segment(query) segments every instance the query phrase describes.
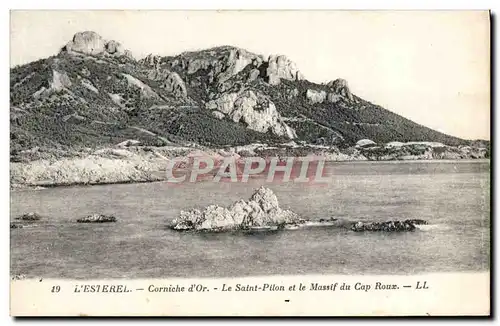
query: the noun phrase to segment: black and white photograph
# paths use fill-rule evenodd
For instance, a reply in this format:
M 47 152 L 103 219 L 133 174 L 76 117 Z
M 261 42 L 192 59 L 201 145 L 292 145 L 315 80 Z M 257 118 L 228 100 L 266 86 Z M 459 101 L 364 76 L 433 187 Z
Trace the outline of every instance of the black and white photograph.
M 241 293 L 283 293 L 283 304 L 294 305 L 285 292 L 293 290 L 279 278 L 298 277 L 307 292 L 388 290 L 409 296 L 410 291 L 437 287 L 424 275 L 452 275 L 480 276 L 489 291 L 491 234 L 490 51 L 490 13 L 486 11 L 381 11 L 277 10 L 273 11 L 77 10 L 12 10 L 10 14 L 10 263 L 11 297 L 26 281 L 45 285 L 48 298 L 56 298 L 60 290 L 84 297 L 80 292 L 126 292 L 140 290 L 143 294 L 182 291 L 172 282 L 130 289 L 125 282 L 155 279 L 206 280 L 273 277 L 273 283 L 236 282 L 231 288 Z M 342 277 L 378 277 L 421 277 L 416 284 L 374 282 L 371 286 L 356 282 L 349 287 Z M 489 315 L 489 293 L 467 299 L 488 303 L 476 314 Z M 307 280 L 314 275 L 340 280 L 326 284 Z M 228 282 L 206 287 L 212 293 L 229 289 Z M 89 285 L 95 280 L 108 280 L 124 286 Z M 70 289 L 52 280 L 72 281 Z M 45 315 L 41 308 L 31 313 Z

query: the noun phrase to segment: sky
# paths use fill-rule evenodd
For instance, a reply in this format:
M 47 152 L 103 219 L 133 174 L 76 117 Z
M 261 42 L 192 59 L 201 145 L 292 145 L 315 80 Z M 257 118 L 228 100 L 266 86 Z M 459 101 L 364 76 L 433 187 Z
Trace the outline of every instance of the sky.
M 490 139 L 490 74 L 489 13 L 484 11 L 244 11 L 11 11 L 10 67 L 55 55 L 78 31 L 93 30 L 106 39 L 119 41 L 138 59 L 148 54 L 173 55 L 186 51 L 222 45 L 234 45 L 262 55 L 283 54 L 296 63 L 306 79 L 319 83 L 341 78 L 347 79 L 352 93 L 416 122 L 448 134 L 468 139 Z

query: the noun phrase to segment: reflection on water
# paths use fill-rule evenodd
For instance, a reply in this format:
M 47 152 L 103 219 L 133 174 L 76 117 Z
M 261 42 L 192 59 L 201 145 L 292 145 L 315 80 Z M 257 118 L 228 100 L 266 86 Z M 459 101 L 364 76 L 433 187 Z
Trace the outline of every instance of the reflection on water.
M 488 270 L 489 266 L 490 228 L 489 162 L 371 163 L 338 163 L 328 167 L 329 184 L 323 185 L 309 185 L 289 183 L 265 184 L 275 191 L 282 207 L 291 209 L 311 219 L 335 217 L 356 220 L 379 220 L 418 218 L 428 220 L 431 224 L 418 231 L 409 233 L 360 233 L 334 228 L 315 228 L 286 231 L 218 234 L 200 233 L 180 233 L 169 230 L 166 226 L 183 209 L 204 207 L 210 204 L 228 205 L 241 198 L 248 198 L 264 180 L 253 180 L 247 184 L 215 183 L 209 182 L 193 184 L 172 185 L 165 183 L 136 184 L 59 188 L 36 191 L 13 192 L 11 199 L 11 220 L 23 213 L 35 210 L 46 218 L 35 227 L 11 230 L 11 273 L 53 278 L 139 278 L 239 276 L 278 274 L 336 273 L 341 274 L 398 274 L 430 272 Z M 75 219 L 91 213 L 114 214 L 120 220 L 113 224 L 76 224 Z

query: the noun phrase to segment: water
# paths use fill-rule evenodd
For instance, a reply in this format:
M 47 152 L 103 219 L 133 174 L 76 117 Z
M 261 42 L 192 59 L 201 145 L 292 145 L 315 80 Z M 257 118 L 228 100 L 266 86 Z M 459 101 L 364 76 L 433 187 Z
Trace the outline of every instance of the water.
M 180 277 L 228 277 L 279 274 L 398 274 L 434 272 L 479 271 L 490 270 L 490 162 L 452 162 L 380 163 L 376 162 L 338 163 L 328 167 L 329 182 L 323 186 L 286 183 L 267 184 L 262 180 L 252 180 L 249 184 L 208 182 L 178 185 L 163 183 L 108 185 L 84 187 L 65 187 L 34 191 L 13 192 L 11 196 L 11 220 L 23 213 L 36 211 L 46 218 L 35 227 L 11 230 L 11 273 L 31 277 L 74 278 L 157 278 Z M 261 183 L 274 190 L 281 205 L 311 219 L 335 217 L 356 220 L 383 221 L 393 219 L 418 218 L 428 220 L 430 225 L 416 232 L 400 233 L 360 233 L 334 228 L 316 228 L 247 234 L 238 233 L 216 234 L 175 232 L 167 228 L 167 224 L 183 209 L 202 208 L 210 204 L 228 205 L 241 198 L 247 199 Z M 74 220 L 91 213 L 115 214 L 119 220 L 116 224 L 77 224 Z

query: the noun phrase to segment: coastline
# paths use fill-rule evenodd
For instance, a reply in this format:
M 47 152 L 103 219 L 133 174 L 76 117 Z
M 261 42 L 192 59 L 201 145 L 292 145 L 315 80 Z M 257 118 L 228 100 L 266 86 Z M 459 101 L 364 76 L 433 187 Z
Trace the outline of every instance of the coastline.
M 146 183 L 162 182 L 166 181 L 165 169 L 167 160 L 156 162 L 135 160 L 131 161 L 120 159 L 114 159 L 121 165 L 115 170 L 106 168 L 106 164 L 114 164 L 106 159 L 97 159 L 97 164 L 85 165 L 85 159 L 74 158 L 51 163 L 47 161 L 35 161 L 26 163 L 10 162 L 10 191 L 40 190 L 59 187 L 88 186 L 119 184 Z M 389 164 L 434 163 L 446 164 L 489 163 L 490 158 L 483 158 L 473 159 L 468 158 L 464 159 L 417 159 L 395 160 L 362 160 L 358 159 L 346 160 L 325 160 L 326 166 L 333 164 L 370 164 L 375 162 Z M 258 176 L 249 176 L 253 178 Z

